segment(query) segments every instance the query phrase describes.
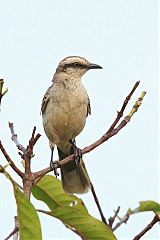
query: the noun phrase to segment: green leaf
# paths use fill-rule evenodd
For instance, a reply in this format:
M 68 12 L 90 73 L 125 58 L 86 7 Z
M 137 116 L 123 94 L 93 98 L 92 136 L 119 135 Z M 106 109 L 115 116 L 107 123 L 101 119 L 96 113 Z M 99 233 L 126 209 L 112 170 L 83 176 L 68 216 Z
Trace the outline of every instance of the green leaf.
M 61 181 L 54 177 L 50 175 L 46 175 L 33 187 L 32 191 L 33 195 L 39 200 L 41 200 L 46 203 L 51 210 L 52 210 L 58 207 L 59 206 L 65 206 L 76 205 L 77 207 L 81 207 L 81 205 L 84 205 L 82 201 L 82 200 L 73 195 L 65 193 L 62 187 L 61 182 Z M 82 210 L 87 212 L 87 211 L 86 207 L 84 206 Z
M 20 240 L 29 240 L 27 239 L 41 240 L 42 238 L 40 222 L 38 216 L 38 215 L 32 203 L 30 203 L 28 199 L 25 196 L 13 182 L 12 182 L 14 189 L 15 199 L 16 197 L 18 219 L 19 231 Z
M 160 204 L 154 201 L 153 201 L 147 200 L 149 201 L 143 201 L 139 202 L 139 207 L 131 211 L 133 214 L 135 213 L 147 211 L 153 211 L 158 214 L 160 214 Z
M 35 198 L 39 199 L 47 204 L 51 211 L 46 211 L 40 210 L 40 212 L 47 214 L 56 218 L 60 220 L 69 228 L 76 230 L 78 234 L 82 236 L 86 240 L 104 240 L 102 239 L 109 240 L 117 240 L 112 231 L 109 227 L 99 220 L 95 218 L 90 215 L 82 200 L 75 196 L 65 193 L 63 189 L 60 181 L 54 177 L 49 175 L 46 175 L 38 182 L 36 186 L 34 186 L 32 192 Z
M 60 220 L 66 225 L 70 228 L 76 229 L 79 234 L 83 236 L 86 240 L 94 240 L 99 239 L 104 240 L 102 239 L 109 240 L 115 240 L 116 238 L 113 234 L 110 228 L 103 223 L 97 219 L 93 217 L 87 213 L 84 213 L 79 209 L 72 207 L 56 207 L 58 208 L 50 212 L 42 211 L 41 212 L 45 213 L 51 216 L 55 217 Z
M 27 240 L 31 239 L 36 240 L 42 240 L 41 228 L 40 223 L 37 212 L 32 203 L 30 203 L 30 202 L 20 190 L 17 184 L 12 178 L 8 172 L 6 172 L 4 167 L 0 166 L 0 168 L 1 172 L 5 175 L 7 179 L 9 179 L 12 184 L 16 201 L 17 205 L 17 215 L 19 231 L 20 240 Z

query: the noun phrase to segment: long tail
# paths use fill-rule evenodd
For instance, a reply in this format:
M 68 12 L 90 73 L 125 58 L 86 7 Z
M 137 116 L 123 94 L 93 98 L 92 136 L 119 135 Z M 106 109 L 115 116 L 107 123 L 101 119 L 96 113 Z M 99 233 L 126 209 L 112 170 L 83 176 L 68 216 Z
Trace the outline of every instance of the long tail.
M 88 192 L 88 191 L 90 187 L 90 182 L 89 177 L 86 170 L 85 165 L 82 159 L 81 159 L 79 164 L 76 164 L 75 160 L 65 165 L 61 168 L 61 177 L 63 188 L 65 191 L 65 192 L 73 194 L 74 193 L 80 193 L 80 194 Z M 74 154 L 72 146 L 70 149 L 70 153 L 68 154 L 64 153 L 60 148 L 58 148 L 59 160 L 62 160 L 71 154 Z

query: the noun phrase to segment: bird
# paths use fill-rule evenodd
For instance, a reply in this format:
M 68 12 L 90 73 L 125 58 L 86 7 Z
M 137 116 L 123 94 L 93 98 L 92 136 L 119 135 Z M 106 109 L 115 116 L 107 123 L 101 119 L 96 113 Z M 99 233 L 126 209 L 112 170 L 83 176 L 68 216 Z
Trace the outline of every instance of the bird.
M 75 137 L 79 135 L 84 128 L 86 121 L 87 116 L 91 113 L 90 99 L 81 79 L 86 72 L 91 69 L 102 69 L 101 65 L 95 64 L 90 62 L 84 58 L 79 56 L 69 56 L 60 61 L 53 77 L 51 86 L 47 90 L 43 98 L 41 106 L 42 120 L 45 133 L 49 140 L 49 144 L 52 150 L 51 157 L 50 166 L 53 166 L 53 151 L 56 145 L 58 152 L 60 162 L 62 160 L 71 154 L 75 154 L 75 161 L 71 161 L 66 164 L 61 166 L 61 178 L 62 184 L 64 191 L 70 194 L 80 194 L 88 192 L 90 188 L 90 180 L 84 163 L 82 159 L 81 151 L 76 145 L 75 141 Z

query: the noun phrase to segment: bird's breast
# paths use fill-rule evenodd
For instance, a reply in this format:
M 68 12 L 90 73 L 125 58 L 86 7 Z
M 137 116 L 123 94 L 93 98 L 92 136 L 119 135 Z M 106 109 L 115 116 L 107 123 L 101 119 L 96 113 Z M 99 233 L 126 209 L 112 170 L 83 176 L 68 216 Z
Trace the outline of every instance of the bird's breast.
M 87 93 L 83 85 L 81 85 L 74 89 L 72 89 L 64 88 L 59 90 L 55 88 L 53 93 L 51 94 L 49 103 L 48 104 L 45 112 L 45 116 L 43 116 L 43 122 L 45 131 L 48 137 L 52 142 L 57 143 L 63 141 L 67 141 L 77 136 L 83 129 L 85 125 L 87 113 L 88 97 Z

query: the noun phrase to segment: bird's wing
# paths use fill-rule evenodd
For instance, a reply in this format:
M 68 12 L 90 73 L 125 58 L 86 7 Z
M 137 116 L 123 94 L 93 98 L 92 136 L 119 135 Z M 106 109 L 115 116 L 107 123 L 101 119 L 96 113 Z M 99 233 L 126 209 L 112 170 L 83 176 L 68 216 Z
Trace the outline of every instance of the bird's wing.
M 52 84 L 47 90 L 43 98 L 41 106 L 41 113 L 43 114 L 50 99 L 50 91 L 52 87 Z
M 87 111 L 87 116 L 91 114 L 91 106 L 89 97 L 88 96 L 88 100 Z

